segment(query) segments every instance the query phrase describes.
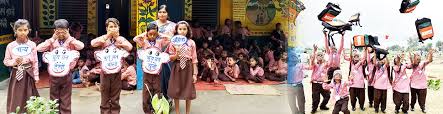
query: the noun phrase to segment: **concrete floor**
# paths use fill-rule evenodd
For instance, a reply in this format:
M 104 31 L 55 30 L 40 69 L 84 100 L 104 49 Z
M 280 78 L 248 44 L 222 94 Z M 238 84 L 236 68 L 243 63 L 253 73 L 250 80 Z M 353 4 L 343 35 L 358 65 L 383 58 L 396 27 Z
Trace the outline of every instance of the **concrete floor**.
M 192 105 L 191 112 L 193 114 L 290 114 L 290 109 L 287 100 L 286 89 L 284 85 L 276 85 L 272 87 L 274 87 L 283 94 L 280 96 L 274 96 L 252 95 L 231 95 L 225 91 L 197 91 L 197 99 L 192 101 Z M 83 89 L 74 88 L 72 92 L 72 114 L 99 114 L 100 96 L 87 96 L 89 97 L 80 96 L 80 92 Z M 142 91 L 136 91 L 132 94 L 121 95 L 120 103 L 122 107 L 121 110 L 121 114 L 143 114 L 141 96 Z M 0 90 L 0 113 L 5 113 L 6 104 L 6 100 L 7 90 Z M 44 97 L 49 98 L 49 89 L 39 89 L 40 95 Z M 185 102 L 183 101 L 180 106 L 180 110 L 184 114 L 185 108 Z

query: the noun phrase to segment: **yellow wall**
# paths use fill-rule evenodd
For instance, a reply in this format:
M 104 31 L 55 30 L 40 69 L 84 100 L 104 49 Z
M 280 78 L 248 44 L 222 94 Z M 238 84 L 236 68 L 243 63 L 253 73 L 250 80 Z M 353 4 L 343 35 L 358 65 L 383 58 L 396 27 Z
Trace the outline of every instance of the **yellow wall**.
M 224 24 L 225 19 L 232 19 L 232 0 L 219 0 L 220 4 L 219 15 L 219 25 L 221 26 L 225 25 Z

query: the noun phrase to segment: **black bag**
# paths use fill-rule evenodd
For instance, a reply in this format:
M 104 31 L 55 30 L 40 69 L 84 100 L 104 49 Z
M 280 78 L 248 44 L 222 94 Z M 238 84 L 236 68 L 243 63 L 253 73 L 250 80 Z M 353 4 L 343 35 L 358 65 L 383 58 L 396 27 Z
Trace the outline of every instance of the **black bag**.
M 415 22 L 416 29 L 418 34 L 419 41 L 422 42 L 428 39 L 432 39 L 432 38 L 434 35 L 433 29 L 431 21 L 431 19 L 427 18 L 423 18 L 421 19 L 417 19 Z
M 415 11 L 416 6 L 421 2 L 418 0 L 414 0 L 416 1 L 411 2 L 411 0 L 403 0 L 401 4 L 401 8 L 399 9 L 400 13 L 411 13 L 414 9 Z
M 333 17 L 334 18 L 341 13 L 341 8 L 337 5 L 329 2 L 326 7 L 326 9 L 325 9 L 318 15 L 318 19 L 321 21 L 332 21 Z

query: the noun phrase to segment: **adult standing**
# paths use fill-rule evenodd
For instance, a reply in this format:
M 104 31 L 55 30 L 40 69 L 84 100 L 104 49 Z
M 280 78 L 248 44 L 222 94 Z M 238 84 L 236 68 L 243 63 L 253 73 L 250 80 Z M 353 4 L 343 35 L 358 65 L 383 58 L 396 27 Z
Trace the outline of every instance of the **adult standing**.
M 176 23 L 169 21 L 168 18 L 167 6 L 165 5 L 161 5 L 158 10 L 157 17 L 158 15 L 158 20 L 151 22 L 158 26 L 159 38 L 156 40 L 167 39 L 167 43 L 166 41 L 165 44 L 162 44 L 162 51 L 165 51 L 166 47 L 167 47 L 170 40 L 175 33 L 176 31 L 175 32 Z M 167 95 L 168 86 L 171 70 L 170 72 L 170 68 L 169 64 L 165 63 L 163 65 L 162 63 L 161 79 L 161 90 L 165 97 L 170 101 L 169 97 Z

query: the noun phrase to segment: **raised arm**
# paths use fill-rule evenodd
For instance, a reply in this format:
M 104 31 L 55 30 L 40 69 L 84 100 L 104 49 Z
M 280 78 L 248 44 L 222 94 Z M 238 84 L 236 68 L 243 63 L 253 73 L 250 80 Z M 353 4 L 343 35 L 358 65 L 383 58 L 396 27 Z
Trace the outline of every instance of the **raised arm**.
M 137 43 L 136 44 L 140 46 L 140 47 L 144 47 L 145 43 L 143 38 L 146 36 L 146 32 L 141 33 L 143 34 L 138 35 L 133 38 L 133 41 Z
M 338 53 L 342 53 L 342 52 L 344 48 L 344 33 L 343 31 L 342 37 L 340 43 L 341 41 L 340 46 L 338 50 Z
M 105 45 L 107 38 L 108 40 L 107 35 L 103 35 L 101 36 L 96 38 L 91 41 L 91 46 L 94 47 L 100 47 L 104 45 L 104 43 Z
M 118 40 L 119 44 L 118 42 L 117 47 L 119 47 L 125 49 L 127 51 L 131 51 L 133 47 L 131 43 L 127 40 L 125 39 L 127 38 L 122 37 L 118 37 Z
M 74 50 L 82 50 L 84 47 L 84 43 L 72 37 L 70 37 L 71 41 L 69 45 L 70 45 L 71 48 L 74 48 Z
M 328 37 L 326 31 L 323 31 L 324 35 L 325 49 L 327 54 L 330 54 L 330 50 L 328 41 Z
M 38 52 L 44 52 L 49 50 L 53 43 L 54 41 L 55 43 L 55 38 L 51 37 L 53 38 L 50 38 L 39 44 L 36 48 Z
M 429 49 L 429 51 L 427 57 L 427 61 L 424 62 L 424 64 L 425 66 L 432 62 L 433 60 L 433 56 L 434 50 L 433 49 Z

